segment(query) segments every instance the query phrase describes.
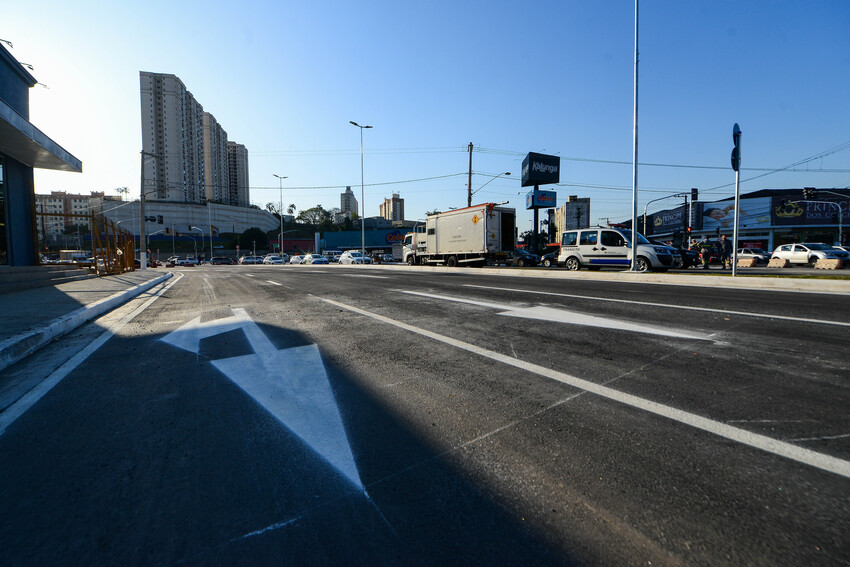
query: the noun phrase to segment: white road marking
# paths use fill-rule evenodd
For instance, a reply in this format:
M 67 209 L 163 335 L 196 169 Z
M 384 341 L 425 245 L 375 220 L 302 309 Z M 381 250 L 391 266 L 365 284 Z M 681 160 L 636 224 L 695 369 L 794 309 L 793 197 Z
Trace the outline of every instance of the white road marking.
M 282 284 L 270 280 L 266 280 L 266 282 L 277 286 L 281 286 Z
M 204 322 L 198 316 L 160 340 L 197 355 L 200 348 L 200 340 L 241 328 L 253 350 L 253 354 L 212 361 L 213 365 L 359 489 L 364 490 L 336 401 L 318 348 L 316 344 L 286 349 L 278 350 L 243 308 L 234 308 L 230 317 Z
M 346 276 L 353 277 L 367 278 L 382 279 L 388 279 L 388 276 L 367 275 L 365 274 L 345 274 Z
M 686 331 L 646 325 L 609 318 L 594 316 L 566 310 L 542 306 L 519 308 L 506 304 L 500 304 L 447 296 L 402 290 L 397 290 L 402 293 L 442 300 L 476 305 L 496 309 L 502 312 L 497 315 L 548 321 L 561 323 L 612 329 L 694 340 L 712 340 L 711 336 L 702 335 Z
M 507 288 L 469 284 L 464 284 L 464 287 L 468 287 L 499 291 L 504 291 L 527 294 L 536 294 L 557 297 L 562 297 L 596 301 L 629 304 L 706 312 L 722 314 L 775 319 L 850 327 L 850 322 L 834 321 L 757 313 L 698 307 L 673 305 L 666 303 L 658 303 L 619 299 L 597 297 L 573 294 L 527 290 L 523 289 Z
M 828 455 L 793 445 L 789 443 L 745 430 L 720 422 L 629 394 L 551 369 L 523 361 L 455 339 L 329 299 L 319 298 L 327 303 L 402 329 L 498 362 L 554 380 L 616 402 L 672 420 L 741 444 L 845 477 L 850 478 L 850 462 Z
M 147 301 L 117 322 L 110 328 L 105 331 L 86 347 L 78 353 L 4 411 L 0 416 L 0 435 L 3 435 L 8 427 L 28 410 L 104 344 L 124 326 L 145 310 L 164 293 L 184 277 L 182 272 L 177 275 L 157 291 Z

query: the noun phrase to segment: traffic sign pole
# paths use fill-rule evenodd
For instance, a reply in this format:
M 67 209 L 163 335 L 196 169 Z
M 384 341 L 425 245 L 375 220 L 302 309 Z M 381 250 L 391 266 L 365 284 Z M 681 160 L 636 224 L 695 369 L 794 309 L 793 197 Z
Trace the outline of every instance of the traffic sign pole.
M 740 148 L 741 132 L 739 125 L 736 122 L 733 127 L 733 139 L 732 166 L 736 174 L 735 191 L 734 216 L 733 243 L 732 266 L 732 276 L 737 277 L 737 255 L 738 245 L 739 223 L 740 180 L 740 172 L 741 152 Z

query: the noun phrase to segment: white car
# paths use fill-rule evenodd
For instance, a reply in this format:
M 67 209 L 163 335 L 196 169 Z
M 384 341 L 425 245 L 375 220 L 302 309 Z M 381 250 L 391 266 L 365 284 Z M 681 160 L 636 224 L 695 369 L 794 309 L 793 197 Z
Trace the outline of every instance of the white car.
M 303 262 L 305 264 L 329 264 L 328 260 L 324 256 L 317 254 L 309 254 L 304 257 Z
M 303 262 L 304 257 L 300 255 L 292 255 L 289 260 L 289 264 L 302 264 Z
M 283 259 L 279 256 L 275 255 L 271 255 L 265 257 L 262 262 L 264 264 L 278 265 L 283 263 Z
M 363 257 L 360 251 L 346 251 L 342 253 L 339 259 L 339 264 L 372 264 L 371 259 L 367 257 Z
M 192 257 L 187 257 L 185 258 L 179 258 L 174 262 L 178 266 L 198 266 L 198 260 Z
M 767 252 L 762 249 L 758 248 L 741 248 L 743 249 L 738 249 L 737 253 L 738 259 L 742 258 L 747 259 L 754 258 L 757 263 L 768 263 L 770 259 L 771 255 Z
M 239 264 L 258 264 L 262 263 L 262 258 L 254 256 L 242 256 L 239 260 Z
M 777 247 L 770 258 L 786 259 L 793 264 L 809 264 L 814 265 L 820 259 L 841 259 L 843 263 L 847 263 L 850 258 L 850 253 L 843 251 L 821 243 L 801 243 L 797 244 L 787 244 Z

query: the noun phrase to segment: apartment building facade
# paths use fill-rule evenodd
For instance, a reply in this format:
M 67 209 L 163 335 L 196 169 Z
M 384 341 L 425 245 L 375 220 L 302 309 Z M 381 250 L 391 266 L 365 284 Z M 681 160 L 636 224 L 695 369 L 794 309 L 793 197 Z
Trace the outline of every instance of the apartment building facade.
M 247 207 L 250 202 L 248 183 L 248 160 L 246 147 L 227 140 L 227 133 L 211 113 L 207 112 L 176 75 L 140 71 L 140 89 L 143 149 L 145 153 L 143 164 L 144 189 L 147 200 L 194 204 L 200 204 L 210 201 L 228 205 Z
M 390 221 L 400 221 L 404 220 L 404 199 L 400 198 L 400 194 L 396 193 L 393 193 L 391 198 L 387 198 L 379 207 L 379 216 Z

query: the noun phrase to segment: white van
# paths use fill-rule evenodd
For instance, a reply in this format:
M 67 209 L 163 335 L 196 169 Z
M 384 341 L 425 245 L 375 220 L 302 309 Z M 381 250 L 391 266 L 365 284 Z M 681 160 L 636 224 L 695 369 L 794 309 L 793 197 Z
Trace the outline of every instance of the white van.
M 605 227 L 591 227 L 583 229 L 566 231 L 562 233 L 558 262 L 571 270 L 578 270 L 585 266 L 591 269 L 599 269 L 603 267 L 629 267 L 631 263 L 631 230 Z M 674 266 L 674 259 L 667 247 L 653 245 L 642 235 L 637 233 L 638 243 L 636 261 L 638 271 L 665 271 Z

